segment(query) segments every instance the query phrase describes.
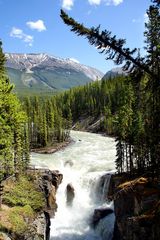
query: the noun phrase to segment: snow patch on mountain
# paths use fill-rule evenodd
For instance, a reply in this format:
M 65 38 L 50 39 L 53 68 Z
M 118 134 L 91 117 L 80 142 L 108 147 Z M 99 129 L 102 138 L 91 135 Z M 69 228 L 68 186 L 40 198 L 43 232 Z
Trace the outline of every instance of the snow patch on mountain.
M 103 76 L 104 74 L 100 71 L 94 68 L 81 64 L 76 60 L 73 58 L 69 58 L 65 59 L 52 56 L 49 55 L 44 53 L 36 54 L 33 53 L 27 54 L 7 53 L 6 54 L 6 60 L 7 58 L 6 67 L 7 67 L 20 70 L 23 71 L 23 70 L 27 72 L 28 73 L 33 73 L 36 68 L 52 70 L 53 71 L 59 68 L 59 69 L 63 69 L 70 74 L 71 70 L 71 69 L 77 72 L 81 72 L 87 76 L 89 78 L 94 81 L 96 80 L 100 80 Z

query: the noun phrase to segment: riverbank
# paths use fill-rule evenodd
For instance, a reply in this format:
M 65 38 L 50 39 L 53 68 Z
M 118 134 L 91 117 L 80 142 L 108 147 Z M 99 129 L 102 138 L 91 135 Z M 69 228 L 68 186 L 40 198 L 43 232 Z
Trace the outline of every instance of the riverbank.
M 105 117 L 103 116 L 97 116 L 99 117 L 91 116 L 83 116 L 79 118 L 78 121 L 74 122 L 73 127 L 72 125 L 72 130 L 86 132 L 94 133 L 99 134 L 103 136 L 114 138 L 115 137 L 113 133 L 113 131 L 105 129 L 104 126 L 104 121 Z
M 62 150 L 74 142 L 73 139 L 70 138 L 66 141 L 58 143 L 60 142 L 57 142 L 53 144 L 54 145 L 44 147 L 36 148 L 31 149 L 31 152 L 43 154 L 52 154 L 60 150 Z
M 86 116 L 83 116 L 79 118 L 78 121 L 74 122 L 74 123 L 72 127 L 73 130 L 80 131 L 88 132 L 93 133 L 98 133 L 96 134 L 100 133 L 101 135 L 102 131 L 101 126 L 101 121 L 102 123 L 104 119 L 103 115 L 102 117 Z

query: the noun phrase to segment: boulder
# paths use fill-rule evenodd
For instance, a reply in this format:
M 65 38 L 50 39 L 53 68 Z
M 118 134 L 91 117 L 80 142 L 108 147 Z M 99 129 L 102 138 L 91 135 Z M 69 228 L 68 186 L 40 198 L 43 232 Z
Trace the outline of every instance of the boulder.
M 66 187 L 66 202 L 67 206 L 71 206 L 73 202 L 73 200 L 75 196 L 75 192 L 74 188 L 70 182 Z
M 66 161 L 64 164 L 64 166 L 67 166 L 72 167 L 73 166 L 73 162 L 70 160 Z
M 113 213 L 113 209 L 109 208 L 101 208 L 99 209 L 95 209 L 94 212 L 92 220 L 92 223 L 91 223 L 94 228 L 95 228 L 99 221 L 103 218 L 107 216 L 112 213 Z

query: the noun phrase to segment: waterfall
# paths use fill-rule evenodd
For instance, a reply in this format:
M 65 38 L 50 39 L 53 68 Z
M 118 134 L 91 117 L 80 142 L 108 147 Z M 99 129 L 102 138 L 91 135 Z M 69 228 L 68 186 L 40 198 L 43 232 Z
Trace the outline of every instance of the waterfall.
M 93 227 L 93 221 L 95 209 L 107 209 L 105 208 L 113 209 L 113 204 L 107 202 L 106 196 L 108 189 L 111 173 L 114 169 L 114 163 L 116 151 L 115 150 L 115 144 L 114 139 L 95 134 L 78 132 L 72 132 L 71 135 L 75 142 L 74 144 L 66 148 L 65 150 L 57 152 L 48 156 L 49 155 L 32 154 L 32 163 L 38 165 L 45 165 L 52 170 L 58 169 L 63 175 L 63 181 L 57 192 L 57 199 L 58 209 L 53 219 L 51 219 L 51 225 L 50 240 L 111 240 L 114 224 L 114 214 L 112 213 L 99 219 Z M 73 200 L 71 204 L 67 204 L 66 192 L 66 188 L 69 183 L 74 189 Z
M 100 207 L 96 210 L 98 211 L 99 209 L 102 213 L 108 210 L 114 210 L 113 202 L 109 202 L 107 198 L 109 187 L 111 176 L 112 175 L 107 173 L 99 178 L 96 185 L 97 193 L 97 197 L 101 203 Z M 115 217 L 114 213 L 111 213 L 107 215 L 100 219 L 95 228 L 95 231 L 97 235 L 101 236 L 101 240 L 111 240 L 113 236 L 114 227 Z
M 109 200 L 107 198 L 109 187 L 111 177 L 111 173 L 108 173 L 101 176 L 98 176 L 98 179 L 94 179 L 93 183 L 92 181 L 91 190 L 91 197 L 92 197 L 97 201 L 104 203 L 104 202 Z
M 103 176 L 104 178 L 104 182 L 102 190 L 102 199 L 101 197 L 102 201 L 105 201 L 105 198 L 107 201 L 107 198 L 109 187 L 111 176 L 111 174 L 105 174 L 107 175 Z

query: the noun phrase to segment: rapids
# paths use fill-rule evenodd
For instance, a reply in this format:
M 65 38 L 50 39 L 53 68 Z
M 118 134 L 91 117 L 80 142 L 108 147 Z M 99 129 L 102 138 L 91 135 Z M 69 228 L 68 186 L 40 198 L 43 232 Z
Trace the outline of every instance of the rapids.
M 50 240 L 111 240 L 114 226 L 114 214 L 111 214 L 101 219 L 95 229 L 90 227 L 94 209 L 108 207 L 113 208 L 112 203 L 107 203 L 105 196 L 109 180 L 107 179 L 102 190 L 101 196 L 99 196 L 97 191 L 100 177 L 104 174 L 114 172 L 115 168 L 114 163 L 116 152 L 114 139 L 109 137 L 104 137 L 100 135 L 91 133 L 72 131 L 71 136 L 75 142 L 66 148 L 53 154 L 42 154 L 32 153 L 31 158 L 31 163 L 39 167 L 45 167 L 54 170 L 59 170 L 63 175 L 63 181 L 57 192 L 57 199 L 58 209 L 54 219 L 51 219 L 51 227 Z M 72 206 L 66 206 L 66 187 L 68 183 L 71 183 L 75 190 L 75 197 Z

